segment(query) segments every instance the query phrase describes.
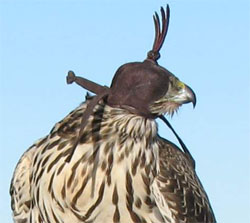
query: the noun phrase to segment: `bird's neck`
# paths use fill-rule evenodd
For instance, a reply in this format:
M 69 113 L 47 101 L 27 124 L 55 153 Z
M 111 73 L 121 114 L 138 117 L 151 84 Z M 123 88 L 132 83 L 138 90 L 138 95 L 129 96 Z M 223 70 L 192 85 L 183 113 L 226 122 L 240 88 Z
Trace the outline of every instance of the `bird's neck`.
M 128 111 L 124 109 L 117 108 L 113 108 L 108 106 L 106 106 L 105 112 L 103 117 L 104 123 L 105 123 L 107 128 L 111 128 L 115 130 L 118 135 L 126 136 L 135 140 L 143 140 L 145 139 L 150 140 L 154 140 L 154 139 L 157 135 L 157 133 L 158 129 L 157 124 L 154 119 L 150 119 L 134 114 L 132 114 Z
M 157 124 L 155 120 L 149 119 L 130 113 L 124 109 L 114 108 L 105 105 L 99 132 L 101 138 L 99 146 L 100 158 L 100 163 L 102 159 L 109 163 L 109 158 L 112 157 L 112 166 L 126 171 L 127 169 L 131 175 L 135 175 L 136 172 L 147 176 L 153 180 L 154 176 L 158 170 L 158 167 L 156 162 L 158 155 L 158 137 L 157 133 L 158 129 Z

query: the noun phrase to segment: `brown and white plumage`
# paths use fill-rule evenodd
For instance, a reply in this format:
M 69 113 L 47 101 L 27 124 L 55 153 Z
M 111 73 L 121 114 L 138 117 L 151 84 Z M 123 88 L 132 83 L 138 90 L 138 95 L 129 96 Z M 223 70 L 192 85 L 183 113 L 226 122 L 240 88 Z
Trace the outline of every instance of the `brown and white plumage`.
M 154 17 L 156 36 L 153 48 L 144 62 L 129 63 L 120 67 L 114 77 L 110 88 L 102 86 L 80 77 L 75 76 L 73 72 L 69 72 L 67 79 L 68 84 L 75 82 L 98 95 L 93 97 L 87 97 L 86 101 L 55 125 L 47 136 L 34 143 L 23 155 L 17 165 L 12 179 L 10 191 L 14 222 L 19 223 L 119 223 L 204 223 L 215 223 L 216 221 L 207 196 L 195 172 L 194 163 L 187 149 L 182 145 L 184 151 L 158 135 L 158 130 L 156 119 L 166 113 L 172 115 L 183 104 L 191 102 L 195 105 L 196 99 L 194 92 L 170 72 L 156 63 L 167 31 L 169 15 L 169 6 L 165 11 L 161 8 L 162 22 L 161 30 L 157 13 Z
M 123 109 L 106 106 L 102 103 L 97 105 L 94 113 L 90 118 L 70 163 L 64 161 L 70 153 L 76 134 L 79 130 L 82 114 L 87 104 L 80 106 L 60 122 L 56 124 L 48 136 L 37 141 L 22 157 L 16 168 L 11 187 L 12 205 L 15 222 L 73 222 L 197 222 L 214 222 L 213 214 L 207 197 L 197 177 L 193 166 L 184 153 L 174 145 L 157 135 L 157 125 L 155 120 L 133 115 Z
M 193 164 L 188 157 L 188 155 L 179 150 L 178 147 L 169 141 L 162 139 L 160 148 L 159 152 L 160 162 L 160 171 L 154 183 L 158 191 L 161 195 L 160 196 L 164 203 L 164 207 L 168 206 L 169 209 L 172 210 L 171 214 L 171 218 L 175 219 L 176 222 L 215 222 L 215 218 L 207 196 L 201 183 L 197 175 Z

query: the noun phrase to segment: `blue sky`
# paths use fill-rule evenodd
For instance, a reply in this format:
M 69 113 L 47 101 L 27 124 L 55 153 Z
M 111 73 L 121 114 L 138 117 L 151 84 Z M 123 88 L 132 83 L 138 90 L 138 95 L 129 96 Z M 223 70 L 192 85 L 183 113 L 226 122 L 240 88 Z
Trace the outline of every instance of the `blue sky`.
M 171 9 L 170 26 L 166 41 L 161 51 L 160 64 L 168 69 L 194 90 L 197 96 L 197 107 L 193 110 L 191 105 L 184 105 L 170 121 L 191 151 L 196 161 L 197 172 L 208 194 L 218 222 L 233 223 L 246 223 L 250 221 L 250 159 L 249 155 L 250 143 L 250 5 L 248 0 L 231 1 L 221 0 L 173 0 L 165 1 L 133 0 L 119 1 L 115 0 L 49 1 L 0 1 L 0 147 L 1 151 L 0 164 L 0 218 L 3 223 L 11 222 L 10 199 L 8 192 L 10 182 L 16 163 L 23 152 L 37 139 L 46 135 L 56 122 L 60 120 L 83 101 L 86 91 L 75 85 L 66 85 L 65 78 L 68 70 L 104 85 L 109 85 L 117 68 L 127 62 L 144 60 L 147 52 L 151 49 L 154 35 L 152 15 L 168 2 Z M 177 143 L 170 130 L 159 121 L 160 135 Z

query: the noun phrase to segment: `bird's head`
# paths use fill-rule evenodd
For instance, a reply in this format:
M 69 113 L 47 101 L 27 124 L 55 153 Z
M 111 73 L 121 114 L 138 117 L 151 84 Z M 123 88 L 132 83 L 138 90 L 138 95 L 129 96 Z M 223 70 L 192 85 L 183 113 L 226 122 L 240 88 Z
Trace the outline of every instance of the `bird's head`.
M 196 98 L 195 94 L 191 88 L 179 80 L 179 79 L 166 69 L 160 66 L 152 60 L 147 59 L 143 62 L 129 63 L 122 66 L 118 69 L 113 79 L 111 86 L 111 92 L 108 97 L 107 102 L 110 106 L 119 107 L 126 109 L 133 113 L 150 118 L 154 118 L 166 113 L 172 115 L 183 104 L 192 102 L 194 107 L 196 103 Z
M 148 117 L 157 117 L 166 113 L 172 115 L 182 104 L 192 102 L 194 107 L 196 103 L 196 96 L 192 89 L 182 82 L 168 70 L 163 67 L 158 65 L 157 61 L 160 57 L 160 49 L 165 39 L 168 28 L 170 11 L 168 5 L 166 11 L 161 7 L 162 24 L 162 28 L 160 28 L 160 21 L 157 12 L 154 16 L 155 32 L 155 38 L 152 50 L 148 52 L 147 58 L 142 62 L 135 62 L 122 65 L 117 71 L 113 79 L 110 89 L 111 90 L 107 100 L 107 103 L 112 106 L 116 106 L 124 108 L 134 113 Z

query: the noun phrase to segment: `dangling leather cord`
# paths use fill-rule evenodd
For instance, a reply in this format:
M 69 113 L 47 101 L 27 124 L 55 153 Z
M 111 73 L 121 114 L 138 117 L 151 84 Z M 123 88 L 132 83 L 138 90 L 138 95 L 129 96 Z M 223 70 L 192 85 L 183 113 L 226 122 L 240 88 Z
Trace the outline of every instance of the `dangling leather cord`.
M 171 130 L 177 139 L 186 155 L 187 155 L 189 159 L 192 163 L 194 168 L 195 168 L 195 161 L 188 149 L 182 140 L 178 135 L 167 119 L 166 120 L 165 116 L 162 115 L 158 117 L 171 129 Z
M 84 78 L 75 76 L 74 72 L 70 71 L 69 72 L 67 78 L 67 82 L 68 84 L 72 84 L 74 82 L 86 89 L 92 91 L 92 92 L 97 94 L 88 104 L 86 109 L 83 113 L 82 119 L 81 121 L 79 133 L 71 149 L 70 155 L 66 158 L 65 162 L 70 162 L 77 146 L 80 140 L 80 138 L 90 116 L 93 112 L 94 108 L 98 103 L 101 99 L 105 98 L 109 94 L 110 90 L 108 87 L 97 84 Z

